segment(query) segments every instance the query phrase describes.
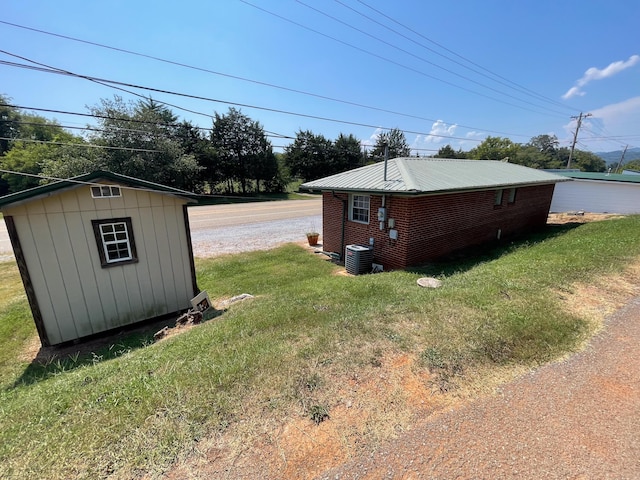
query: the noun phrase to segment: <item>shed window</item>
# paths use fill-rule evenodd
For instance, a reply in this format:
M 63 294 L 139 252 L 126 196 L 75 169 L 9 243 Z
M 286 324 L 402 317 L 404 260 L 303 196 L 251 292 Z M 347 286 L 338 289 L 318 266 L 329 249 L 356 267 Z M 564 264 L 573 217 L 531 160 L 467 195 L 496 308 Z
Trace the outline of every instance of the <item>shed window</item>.
M 350 203 L 350 220 L 357 222 L 364 223 L 369 223 L 370 202 L 370 197 L 367 195 L 352 195 Z
M 107 267 L 119 264 L 137 262 L 137 255 L 130 216 L 125 218 L 121 218 L 101 220 L 92 220 L 92 223 L 102 267 Z
M 103 185 L 99 186 L 91 186 L 91 193 L 93 198 L 121 197 L 121 191 L 120 187 L 111 185 Z
M 511 204 L 515 203 L 516 197 L 516 193 L 517 189 L 515 188 L 511 188 L 509 191 L 508 203 Z
M 502 205 L 503 195 L 503 190 L 501 189 L 499 189 L 495 191 L 495 193 L 494 206 L 497 207 Z

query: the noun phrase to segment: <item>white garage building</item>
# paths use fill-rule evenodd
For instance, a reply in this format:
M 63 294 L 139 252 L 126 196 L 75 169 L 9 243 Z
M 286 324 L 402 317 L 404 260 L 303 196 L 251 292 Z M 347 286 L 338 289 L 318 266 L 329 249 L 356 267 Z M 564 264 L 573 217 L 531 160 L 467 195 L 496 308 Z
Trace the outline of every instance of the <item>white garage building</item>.
M 574 181 L 558 183 L 555 187 L 550 212 L 557 213 L 572 211 L 582 211 L 596 213 L 640 214 L 640 175 L 616 174 L 572 171 L 553 171 Z

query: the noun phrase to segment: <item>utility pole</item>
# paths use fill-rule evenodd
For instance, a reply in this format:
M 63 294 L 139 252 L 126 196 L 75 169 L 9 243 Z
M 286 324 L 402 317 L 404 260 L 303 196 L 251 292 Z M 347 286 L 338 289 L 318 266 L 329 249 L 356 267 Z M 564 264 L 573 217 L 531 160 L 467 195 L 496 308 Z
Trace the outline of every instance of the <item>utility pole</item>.
M 570 169 L 574 151 L 578 136 L 578 132 L 581 126 L 583 118 L 587 118 L 593 115 L 591 113 L 583 114 L 581 111 L 578 117 L 572 116 L 571 118 L 577 119 L 577 124 L 573 140 L 567 165 L 567 169 Z
M 621 173 L 619 171 L 623 163 L 624 159 L 624 157 L 628 148 L 628 145 L 626 145 L 623 152 L 620 160 L 617 166 L 615 173 Z

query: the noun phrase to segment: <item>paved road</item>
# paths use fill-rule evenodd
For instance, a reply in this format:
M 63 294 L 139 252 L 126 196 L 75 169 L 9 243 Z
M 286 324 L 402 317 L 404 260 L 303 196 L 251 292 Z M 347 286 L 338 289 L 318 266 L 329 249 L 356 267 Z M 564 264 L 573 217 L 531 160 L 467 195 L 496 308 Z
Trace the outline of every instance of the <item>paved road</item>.
M 230 226 L 246 225 L 311 216 L 321 215 L 321 198 L 314 198 L 307 200 L 295 200 L 268 202 L 189 207 L 189 219 L 192 232 L 204 229 L 217 229 Z
M 271 248 L 282 243 L 304 241 L 306 232 L 313 229 L 320 230 L 322 226 L 321 215 L 322 206 L 320 197 L 306 200 L 297 200 L 189 207 L 189 219 L 195 256 L 202 257 L 237 252 Z M 0 221 L 0 261 L 5 261 L 13 258 L 12 251 L 4 221 Z
M 206 257 L 238 252 L 269 249 L 283 243 L 306 241 L 306 232 L 312 230 L 320 231 L 322 227 L 322 206 L 320 198 L 305 200 L 296 200 L 243 204 L 189 207 L 189 217 L 194 254 L 197 257 Z

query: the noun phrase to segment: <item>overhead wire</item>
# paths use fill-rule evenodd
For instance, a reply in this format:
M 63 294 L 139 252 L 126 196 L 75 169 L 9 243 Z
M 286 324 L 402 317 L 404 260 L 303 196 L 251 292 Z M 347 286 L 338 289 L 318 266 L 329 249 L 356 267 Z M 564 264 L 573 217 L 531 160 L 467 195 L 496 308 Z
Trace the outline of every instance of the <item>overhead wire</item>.
M 13 120 L 0 120 L 0 123 L 14 123 L 24 125 L 29 125 L 45 127 L 58 127 L 66 129 L 102 132 L 113 130 L 135 133 L 139 133 L 146 134 L 151 133 L 147 130 L 138 130 L 129 128 L 121 127 L 98 128 L 87 126 L 82 127 L 76 126 L 57 124 L 51 124 L 47 125 L 42 123 Z M 7 106 L 17 108 L 46 111 L 74 115 L 84 115 L 97 118 L 128 122 L 133 122 L 158 126 L 174 128 L 179 128 L 184 124 L 167 124 L 155 122 L 123 118 L 69 112 L 47 109 L 37 109 L 29 107 L 24 107 L 0 103 L 0 106 Z M 270 134 L 265 132 L 266 137 L 292 139 L 295 137 L 286 136 L 278 134 Z M 213 128 L 198 127 L 194 126 L 195 129 L 212 132 Z
M 381 16 L 421 38 L 449 53 L 499 79 L 503 80 L 509 84 L 515 86 L 517 90 L 523 91 L 561 107 L 574 111 L 576 110 L 546 96 L 542 95 L 507 78 L 490 70 L 458 53 L 448 48 L 434 40 L 400 22 L 394 18 L 373 7 L 362 0 L 356 0 L 357 2 Z M 459 63 L 447 56 L 425 46 L 423 47 L 434 53 L 462 66 L 465 66 Z M 382 23 L 375 21 L 380 25 L 386 28 L 389 28 Z M 335 0 L 338 4 L 346 5 L 339 0 Z M 472 72 L 481 73 L 471 68 Z M 347 8 L 352 8 L 347 6 Z M 362 14 L 356 11 L 357 13 Z
M 517 97 L 479 82 L 473 79 L 424 58 L 394 44 L 378 37 L 368 32 L 348 23 L 317 8 L 305 3 L 301 0 L 296 0 L 296 2 L 332 20 L 373 39 L 423 62 L 465 80 L 494 92 L 538 108 L 542 108 L 555 113 L 562 114 L 562 113 Z M 479 93 L 473 90 L 472 93 Z M 443 79 L 435 78 L 441 81 Z M 461 86 L 453 85 L 459 88 Z M 337 2 L 343 5 L 343 3 Z
M 558 115 L 536 111 L 526 107 L 502 100 L 496 98 L 456 84 L 401 63 L 352 44 L 340 39 L 295 21 L 245 0 L 238 0 L 241 2 L 265 13 L 329 39 L 378 59 L 426 77 L 473 94 L 481 96 L 491 100 L 517 108 L 539 114 L 558 117 L 559 116 L 565 117 L 567 115 L 549 110 Z
M 202 72 L 251 83 L 272 88 L 290 92 L 357 107 L 410 118 L 432 122 L 436 122 L 440 120 L 411 114 L 390 110 L 347 100 L 335 98 L 289 87 L 221 72 L 138 52 L 132 50 L 120 48 L 100 43 L 77 38 L 0 20 L 0 24 L 3 24 L 47 35 L 103 48 L 149 59 Z M 521 137 L 526 137 L 527 135 L 491 130 L 447 121 L 445 123 L 467 129 L 510 136 Z
M 105 79 L 61 70 L 54 67 L 34 67 L 27 65 L 18 64 L 14 62 L 7 62 L 16 67 L 25 67 L 31 69 L 35 69 L 47 73 L 51 73 L 79 78 L 88 79 L 103 83 L 155 92 L 187 98 L 253 109 L 275 113 L 336 123 L 347 125 L 386 130 L 391 130 L 395 127 L 388 127 L 315 115 L 307 114 L 279 109 L 220 99 L 178 92 L 113 80 Z M 408 130 L 401 129 L 404 132 L 419 135 L 428 135 L 434 137 L 458 140 L 481 141 L 464 137 L 460 137 L 436 134 L 428 132 Z M 4 50 L 0 50 L 0 53 L 2 53 L 31 62 L 33 61 L 25 57 L 13 54 Z M 6 64 L 3 60 L 0 64 Z
M 87 148 L 97 148 L 113 150 L 119 150 L 136 152 L 157 153 L 164 153 L 159 150 L 128 147 L 121 147 L 101 145 L 92 144 L 84 142 L 80 143 L 61 142 L 45 140 L 40 140 L 24 138 L 0 137 L 0 140 L 31 143 L 48 144 L 63 146 L 67 146 Z

